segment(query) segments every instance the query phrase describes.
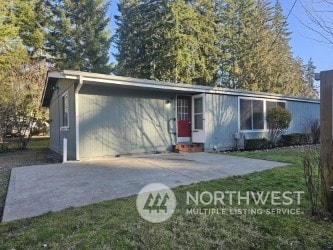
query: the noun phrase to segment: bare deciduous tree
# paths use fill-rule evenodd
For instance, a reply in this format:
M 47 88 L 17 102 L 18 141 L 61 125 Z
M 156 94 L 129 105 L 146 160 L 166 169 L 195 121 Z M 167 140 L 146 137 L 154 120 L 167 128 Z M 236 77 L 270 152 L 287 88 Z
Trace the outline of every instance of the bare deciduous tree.
M 45 76 L 46 76 L 47 68 L 44 61 L 33 60 L 13 68 L 7 73 L 1 87 L 4 91 L 2 97 L 0 115 L 1 120 L 0 128 L 2 137 L 8 124 L 17 131 L 17 135 L 20 141 L 20 148 L 25 149 L 30 139 L 33 126 L 37 121 L 45 119 L 47 110 L 40 108 L 40 103 L 43 87 Z
M 310 21 L 309 23 L 299 19 L 300 22 L 305 26 L 315 33 L 317 36 L 314 40 L 324 43 L 324 44 L 333 45 L 333 2 L 330 0 L 313 0 L 309 1 L 301 0 L 300 3 L 308 17 Z

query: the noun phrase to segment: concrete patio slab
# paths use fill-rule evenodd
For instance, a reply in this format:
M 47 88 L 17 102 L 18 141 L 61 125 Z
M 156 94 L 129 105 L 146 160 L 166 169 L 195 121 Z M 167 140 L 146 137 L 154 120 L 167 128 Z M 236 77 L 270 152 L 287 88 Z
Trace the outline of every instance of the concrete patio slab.
M 146 155 L 128 157 L 92 159 L 79 162 L 70 162 L 63 164 L 42 165 L 13 168 L 9 185 L 2 221 L 9 221 L 37 216 L 52 211 L 58 211 L 73 206 L 80 206 L 137 194 L 141 188 L 150 183 L 157 182 L 173 187 L 236 175 L 241 175 L 287 165 L 283 163 L 207 153 Z

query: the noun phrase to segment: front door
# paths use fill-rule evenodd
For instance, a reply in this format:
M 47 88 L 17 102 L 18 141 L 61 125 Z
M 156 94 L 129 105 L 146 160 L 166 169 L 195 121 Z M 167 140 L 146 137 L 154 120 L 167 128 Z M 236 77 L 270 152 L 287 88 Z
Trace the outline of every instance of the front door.
M 201 95 L 196 95 L 192 96 L 192 104 L 193 102 L 192 111 L 192 121 L 193 119 L 192 126 L 192 142 L 197 143 L 205 143 L 205 95 L 203 94 L 199 94 Z
M 177 142 L 190 142 L 191 140 L 191 118 L 192 120 L 191 111 L 191 100 L 192 102 L 191 96 L 178 96 L 177 99 Z

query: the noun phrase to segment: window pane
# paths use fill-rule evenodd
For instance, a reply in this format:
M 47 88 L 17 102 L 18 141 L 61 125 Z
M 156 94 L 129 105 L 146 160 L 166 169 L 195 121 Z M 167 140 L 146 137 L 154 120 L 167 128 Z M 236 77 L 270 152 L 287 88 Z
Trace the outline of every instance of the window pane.
M 285 102 L 277 102 L 277 105 L 283 108 L 284 110 L 285 108 Z
M 240 99 L 240 129 L 243 130 L 252 130 L 252 119 L 251 104 L 251 100 Z
M 276 102 L 266 101 L 266 112 L 271 109 L 271 108 L 276 107 Z
M 63 99 L 63 126 L 68 127 L 69 125 L 69 109 L 68 98 L 68 94 L 64 95 L 62 99 Z
M 195 114 L 194 117 L 194 129 L 203 129 L 203 114 Z
M 194 113 L 203 113 L 203 100 L 202 100 L 203 98 L 201 97 L 199 98 L 195 98 L 194 101 Z
M 178 120 L 186 120 L 188 121 L 190 119 L 189 114 L 189 100 L 185 99 L 178 99 L 177 105 L 178 103 L 177 110 L 177 116 Z
M 253 129 L 264 129 L 264 123 L 263 106 L 263 101 L 259 100 L 253 100 Z
M 279 106 L 285 109 L 285 102 L 280 102 L 270 101 L 266 101 L 266 112 L 272 108 L 278 106 Z

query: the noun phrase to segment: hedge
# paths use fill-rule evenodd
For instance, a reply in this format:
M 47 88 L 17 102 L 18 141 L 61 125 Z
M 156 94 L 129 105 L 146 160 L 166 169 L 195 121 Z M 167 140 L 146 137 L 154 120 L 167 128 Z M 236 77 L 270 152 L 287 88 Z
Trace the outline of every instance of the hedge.
M 259 150 L 268 149 L 273 148 L 273 143 L 265 138 L 261 138 L 263 139 L 245 139 L 244 144 L 244 149 L 248 151 Z
M 281 138 L 281 142 L 282 146 L 292 146 L 309 144 L 310 143 L 310 139 L 309 138 L 311 137 L 310 134 L 302 133 L 292 133 L 294 134 L 290 134 L 282 135 Z

